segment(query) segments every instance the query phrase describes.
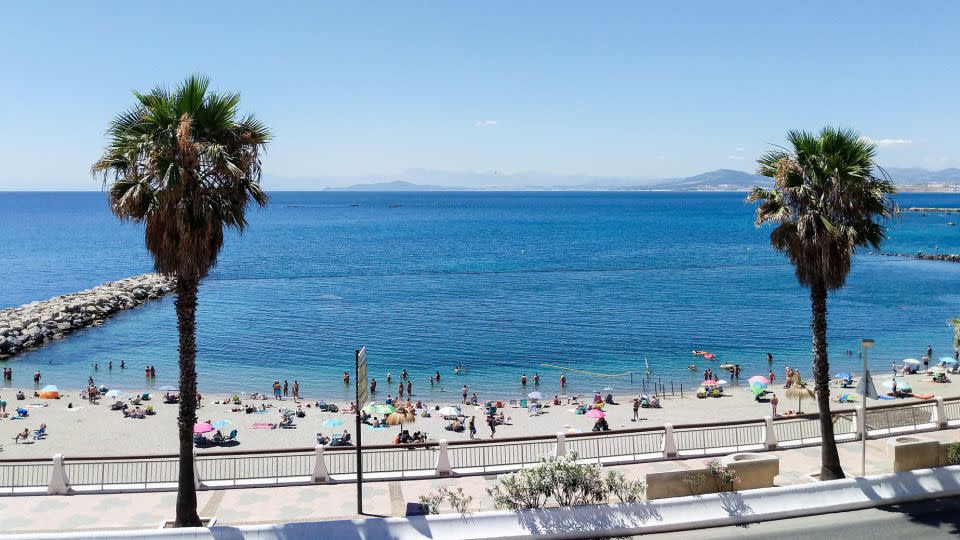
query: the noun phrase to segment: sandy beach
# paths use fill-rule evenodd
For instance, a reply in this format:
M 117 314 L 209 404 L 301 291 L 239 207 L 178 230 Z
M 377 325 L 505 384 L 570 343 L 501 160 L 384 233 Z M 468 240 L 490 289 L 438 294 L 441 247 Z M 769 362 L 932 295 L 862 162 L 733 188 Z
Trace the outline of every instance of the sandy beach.
M 15 400 L 16 389 L 6 389 L 0 396 L 6 401 L 9 414 L 19 407 L 27 408 L 30 416 L 25 419 L 0 419 L 0 441 L 3 445 L 2 458 L 49 457 L 59 452 L 67 456 L 109 456 L 164 453 L 173 455 L 177 450 L 176 420 L 177 405 L 164 403 L 158 393 L 151 402 L 158 413 L 143 419 L 125 418 L 121 412 L 109 409 L 114 400 L 104 399 L 94 406 L 79 397 L 79 391 L 64 390 L 61 399 L 47 400 L 32 398 L 33 388 L 24 390 L 28 398 L 22 401 Z M 239 443 L 230 450 L 251 450 L 314 447 L 317 432 L 328 435 L 346 430 L 354 433 L 354 416 L 342 412 L 332 413 L 318 411 L 308 397 L 296 403 L 291 397 L 283 400 L 245 400 L 244 404 L 269 405 L 265 413 L 232 412 L 231 405 L 214 403 L 228 399 L 228 395 L 206 394 L 198 414 L 199 421 L 228 419 L 233 425 L 225 430 L 237 429 Z M 664 398 L 660 409 L 640 409 L 640 421 L 631 422 L 633 394 L 614 394 L 617 405 L 607 406 L 607 420 L 612 430 L 659 425 L 668 422 L 678 425 L 716 421 L 758 419 L 771 413 L 770 403 L 756 403 L 743 380 L 739 385 L 728 385 L 723 397 L 698 399 L 690 392 L 683 398 Z M 544 414 L 532 418 L 524 408 L 506 406 L 503 410 L 511 422 L 497 427 L 496 438 L 590 431 L 595 420 L 573 413 L 574 406 L 562 397 L 563 405 L 546 407 Z M 455 433 L 444 429 L 447 422 L 432 409 L 452 402 L 424 402 L 434 414 L 429 418 L 418 417 L 415 424 L 405 427 L 411 431 L 426 431 L 430 440 L 467 440 L 468 432 Z M 933 384 L 929 375 L 906 375 L 916 393 L 949 397 L 960 396 L 960 383 Z M 297 419 L 294 429 L 253 429 L 255 423 L 279 423 L 281 407 L 296 409 L 298 404 L 307 416 Z M 400 428 L 395 427 L 376 429 L 364 425 L 363 438 L 364 444 L 390 444 Z M 14 436 L 26 428 L 32 431 L 42 423 L 47 424 L 47 435 L 42 440 L 16 444 Z M 491 438 L 482 410 L 473 406 L 463 406 L 464 413 L 476 415 L 478 438 Z M 772 387 L 780 399 L 778 411 L 797 410 L 797 402 L 786 399 L 781 384 Z M 901 402 L 916 402 L 915 397 L 893 401 L 869 401 L 868 406 Z M 803 412 L 816 412 L 815 401 L 803 401 Z M 834 410 L 849 410 L 856 405 L 832 403 Z M 330 419 L 340 419 L 344 424 L 333 428 L 323 424 Z M 874 376 L 878 390 L 883 391 L 882 376 Z M 214 447 L 197 452 L 214 452 L 222 449 Z M 837 388 L 832 394 L 853 392 Z

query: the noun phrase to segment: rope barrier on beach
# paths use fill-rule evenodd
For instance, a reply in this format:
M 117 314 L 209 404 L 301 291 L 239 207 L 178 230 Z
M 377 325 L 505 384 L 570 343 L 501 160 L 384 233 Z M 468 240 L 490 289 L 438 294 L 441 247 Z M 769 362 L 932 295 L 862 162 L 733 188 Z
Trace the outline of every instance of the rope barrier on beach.
M 618 374 L 608 374 L 586 371 L 552 364 L 542 363 L 541 366 L 544 367 L 563 370 L 567 371 L 596 377 L 615 378 L 620 378 L 632 375 L 632 372 L 626 372 Z

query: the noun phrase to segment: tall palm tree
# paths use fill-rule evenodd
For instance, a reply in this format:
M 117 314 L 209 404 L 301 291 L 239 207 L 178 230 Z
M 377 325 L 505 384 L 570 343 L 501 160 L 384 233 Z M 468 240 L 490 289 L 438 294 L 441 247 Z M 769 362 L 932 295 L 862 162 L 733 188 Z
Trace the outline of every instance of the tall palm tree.
M 794 267 L 798 283 L 810 290 L 813 366 L 822 440 L 820 479 L 825 480 L 844 478 L 836 445 L 830 411 L 829 390 L 830 375 L 827 348 L 827 297 L 829 292 L 842 288 L 851 267 L 852 256 L 857 248 L 868 246 L 878 249 L 885 236 L 885 228 L 880 221 L 895 214 L 898 208 L 889 196 L 896 191 L 893 182 L 875 163 L 876 146 L 852 130 L 827 127 L 816 134 L 800 131 L 790 131 L 787 136 L 789 146 L 769 152 L 760 158 L 758 174 L 776 179 L 773 189 L 754 187 L 747 198 L 748 202 L 757 202 L 756 225 L 774 224 L 769 240 L 775 249 L 785 254 Z
M 223 244 L 225 227 L 242 232 L 246 225 L 246 207 L 251 200 L 263 207 L 268 197 L 259 185 L 261 170 L 260 153 L 270 139 L 269 129 L 252 115 L 242 116 L 238 113 L 239 94 L 208 92 L 209 78 L 192 75 L 171 91 L 159 86 L 148 93 L 134 92 L 136 105 L 112 119 L 106 132 L 109 140 L 102 156 L 92 167 L 93 175 L 102 175 L 108 190 L 110 209 L 120 219 L 145 224 L 145 243 L 153 258 L 156 271 L 176 278 L 176 309 L 179 338 L 179 468 L 176 526 L 199 526 L 193 462 L 193 427 L 196 422 L 197 399 L 195 321 L 198 285 L 216 263 Z

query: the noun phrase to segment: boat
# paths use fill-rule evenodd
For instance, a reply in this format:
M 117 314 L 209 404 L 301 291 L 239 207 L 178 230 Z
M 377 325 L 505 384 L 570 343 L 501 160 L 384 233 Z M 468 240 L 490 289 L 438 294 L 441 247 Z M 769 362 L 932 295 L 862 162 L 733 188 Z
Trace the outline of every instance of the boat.
M 709 351 L 703 350 L 699 350 L 695 349 L 690 352 L 694 355 L 697 355 L 702 356 L 708 354 L 710 354 Z

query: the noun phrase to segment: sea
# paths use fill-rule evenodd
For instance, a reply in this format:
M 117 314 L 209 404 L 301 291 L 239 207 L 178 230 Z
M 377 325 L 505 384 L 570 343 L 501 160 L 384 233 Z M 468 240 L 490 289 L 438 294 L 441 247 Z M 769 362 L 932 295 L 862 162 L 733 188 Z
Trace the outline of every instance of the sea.
M 738 362 L 746 376 L 768 373 L 767 352 L 774 354 L 773 371 L 780 378 L 789 364 L 810 375 L 811 351 L 809 291 L 798 286 L 788 260 L 769 246 L 769 228 L 757 229 L 743 193 L 581 192 L 275 192 L 267 208 L 250 210 L 248 230 L 228 236 L 218 264 L 201 286 L 198 313 L 198 366 L 200 390 L 215 395 L 270 390 L 272 380 L 298 382 L 304 395 L 313 399 L 350 400 L 354 391 L 341 378 L 354 369 L 356 348 L 366 346 L 370 377 L 378 379 L 380 399 L 395 391 L 401 369 L 409 371 L 415 396 L 428 401 L 458 400 L 463 385 L 483 398 L 518 398 L 529 392 L 558 393 L 560 372 L 566 371 L 569 392 L 635 393 L 654 380 L 674 391 L 695 389 L 704 368 Z M 0 309 L 40 300 L 153 270 L 140 225 L 120 222 L 110 212 L 103 193 L 6 193 L 0 195 Z M 922 357 L 930 344 L 936 357 L 953 354 L 951 318 L 960 316 L 960 264 L 887 256 L 864 251 L 857 255 L 845 287 L 829 296 L 829 351 L 832 371 L 859 371 L 861 338 L 877 340 L 868 358 L 875 371 L 888 372 L 892 361 Z M 31 374 L 40 369 L 44 383 L 79 389 L 92 376 L 97 384 L 135 392 L 177 383 L 177 335 L 173 296 L 121 313 L 106 322 L 7 361 L 15 377 L 6 387 L 32 387 Z M 890 224 L 885 253 L 960 253 L 960 228 L 948 224 L 960 215 L 904 213 Z M 959 207 L 957 194 L 900 194 L 900 206 Z M 713 362 L 690 354 L 694 348 L 716 353 Z M 144 379 L 145 365 L 155 365 L 156 380 Z M 428 377 L 437 371 L 442 379 L 431 387 Z

